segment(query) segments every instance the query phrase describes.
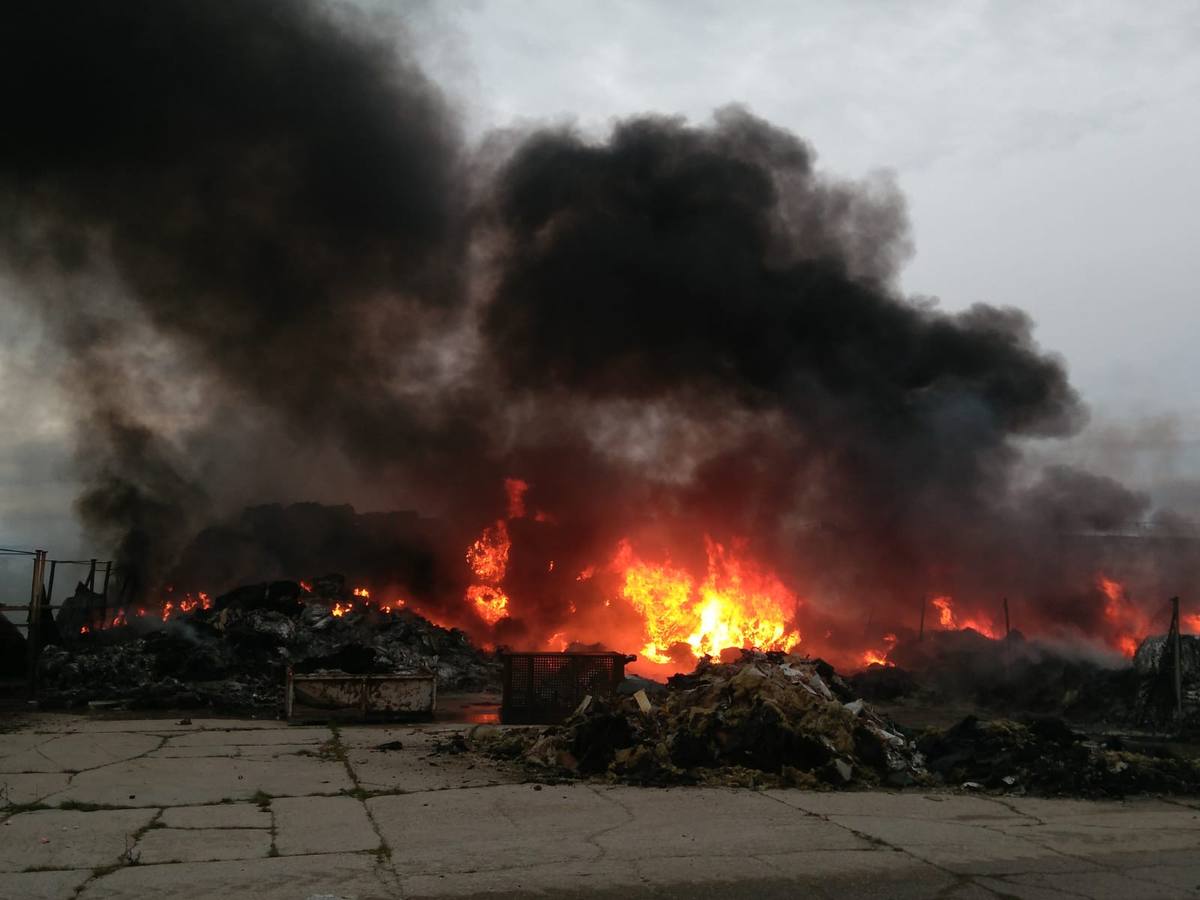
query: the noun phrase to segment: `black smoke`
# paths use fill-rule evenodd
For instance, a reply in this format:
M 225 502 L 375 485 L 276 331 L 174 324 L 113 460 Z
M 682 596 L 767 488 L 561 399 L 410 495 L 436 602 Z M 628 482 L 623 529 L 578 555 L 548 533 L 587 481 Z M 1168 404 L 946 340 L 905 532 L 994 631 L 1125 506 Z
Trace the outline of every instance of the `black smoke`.
M 886 179 L 847 183 L 820 173 L 805 141 L 735 106 L 701 126 L 649 114 L 617 123 L 602 141 L 569 129 L 531 129 L 475 149 L 466 146 L 452 105 L 416 65 L 401 23 L 344 4 L 302 0 L 52 2 L 9 4 L 0 15 L 0 64 L 8 139 L 0 143 L 0 255 L 51 328 L 61 379 L 78 404 L 81 516 L 149 590 L 170 571 L 243 573 L 241 562 L 302 578 L 300 554 L 322 569 L 342 559 L 462 616 L 458 548 L 504 512 L 503 477 L 529 481 L 529 515 L 513 522 L 513 633 L 543 637 L 561 618 L 576 574 L 630 533 L 678 558 L 703 553 L 702 535 L 746 537 L 807 595 L 828 597 L 821 619 L 835 626 L 841 611 L 878 620 L 925 589 L 976 594 L 1025 583 L 1011 573 L 1049 534 L 1121 526 L 1146 513 L 1142 502 L 1115 483 L 1060 469 L 1023 493 L 1014 487 L 1022 440 L 1071 436 L 1086 418 L 1061 359 L 1039 348 L 1024 312 L 981 305 L 954 314 L 900 293 L 895 276 L 911 250 L 903 198 Z M 445 517 L 441 526 L 396 530 L 391 563 L 382 518 L 359 551 L 348 537 L 363 524 L 343 510 L 258 514 L 193 535 L 270 486 L 284 500 L 306 500 L 334 479 L 330 467 L 301 461 L 314 446 L 345 458 L 361 493 Z M 1066 573 L 1035 565 L 1042 594 L 1084 576 L 1091 560 Z M 293 514 L 322 528 L 286 542 Z

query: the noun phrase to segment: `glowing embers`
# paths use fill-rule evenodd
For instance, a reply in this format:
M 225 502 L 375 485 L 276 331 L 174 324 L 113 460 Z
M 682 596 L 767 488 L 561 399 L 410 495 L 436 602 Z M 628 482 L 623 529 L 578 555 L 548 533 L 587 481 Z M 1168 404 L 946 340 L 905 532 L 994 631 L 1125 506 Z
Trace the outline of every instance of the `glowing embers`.
M 466 598 L 480 617 L 489 625 L 493 625 L 508 614 L 509 598 L 500 587 L 506 573 L 511 542 L 505 520 L 498 520 L 495 524 L 487 527 L 476 541 L 467 549 L 466 560 L 477 582 L 466 589 Z M 510 511 L 524 512 L 519 504 L 513 504 L 510 490 Z
M 766 572 L 706 537 L 708 563 L 706 579 L 697 584 L 690 574 L 669 564 L 650 564 L 637 558 L 629 541 L 622 541 L 610 569 L 622 574 L 620 593 L 643 618 L 646 642 L 640 653 L 648 659 L 660 665 L 674 661 L 681 655 L 714 656 L 727 648 L 754 648 L 766 650 L 789 650 L 801 641 L 800 633 L 792 625 L 798 600 L 772 573 Z

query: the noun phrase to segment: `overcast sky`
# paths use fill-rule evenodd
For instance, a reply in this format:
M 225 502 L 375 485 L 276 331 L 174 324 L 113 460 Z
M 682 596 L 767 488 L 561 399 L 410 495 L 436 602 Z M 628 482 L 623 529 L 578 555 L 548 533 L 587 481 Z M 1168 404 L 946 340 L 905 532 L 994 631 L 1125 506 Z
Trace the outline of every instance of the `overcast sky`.
M 1200 371 L 1200 296 L 1200 2 L 1012 2 L 597 2 L 479 0 L 412 8 L 376 3 L 409 15 L 422 61 L 461 108 L 471 137 L 514 123 L 570 120 L 600 135 L 614 118 L 649 110 L 703 120 L 717 107 L 734 101 L 810 140 L 825 171 L 853 179 L 890 169 L 908 200 L 917 253 L 902 276 L 905 291 L 937 296 L 950 309 L 978 301 L 1021 306 L 1035 317 L 1040 343 L 1063 354 L 1095 417 L 1083 444 L 1117 454 L 1150 435 L 1152 448 L 1123 460 L 1140 475 L 1168 480 L 1200 477 L 1200 401 L 1193 389 Z M 50 383 L 30 389 L 27 377 L 54 360 L 36 358 L 35 325 L 5 306 L 0 287 L 0 445 L 0 541 L 71 540 L 70 481 L 61 444 L 63 407 Z

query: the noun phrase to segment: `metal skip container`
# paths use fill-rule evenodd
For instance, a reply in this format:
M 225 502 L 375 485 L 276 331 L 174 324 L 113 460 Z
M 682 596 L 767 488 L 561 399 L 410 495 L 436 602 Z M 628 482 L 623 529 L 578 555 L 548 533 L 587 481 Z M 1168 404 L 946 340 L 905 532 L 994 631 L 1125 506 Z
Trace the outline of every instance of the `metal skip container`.
M 430 672 L 372 675 L 357 675 L 340 672 L 321 672 L 306 674 L 295 674 L 288 669 L 285 699 L 285 717 L 290 720 L 367 720 L 371 721 L 431 719 L 436 706 L 436 676 Z

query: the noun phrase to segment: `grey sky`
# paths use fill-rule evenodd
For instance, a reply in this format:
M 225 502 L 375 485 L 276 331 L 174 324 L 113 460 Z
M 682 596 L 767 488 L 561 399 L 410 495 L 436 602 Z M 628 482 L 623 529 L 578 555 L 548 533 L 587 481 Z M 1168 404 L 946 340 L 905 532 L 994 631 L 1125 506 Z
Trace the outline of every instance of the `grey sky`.
M 601 135 L 613 118 L 649 110 L 704 120 L 714 108 L 734 101 L 810 140 L 825 170 L 843 177 L 866 177 L 879 168 L 891 170 L 909 201 L 916 252 L 902 279 L 906 291 L 937 296 L 950 308 L 981 300 L 1024 307 L 1036 318 L 1040 342 L 1064 355 L 1095 416 L 1077 454 L 1137 480 L 1171 485 L 1200 474 L 1200 402 L 1191 391 L 1197 372 L 1200 197 L 1200 4 L 1193 2 L 741 2 L 477 2 L 418 6 L 413 23 L 421 59 L 461 107 L 472 137 L 515 123 L 570 120 Z M 53 357 L 36 357 L 36 325 L 7 306 L 0 283 L 0 541 L 54 543 L 76 553 L 63 405 L 53 385 Z

